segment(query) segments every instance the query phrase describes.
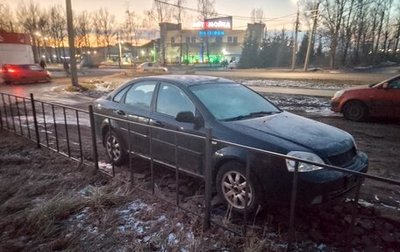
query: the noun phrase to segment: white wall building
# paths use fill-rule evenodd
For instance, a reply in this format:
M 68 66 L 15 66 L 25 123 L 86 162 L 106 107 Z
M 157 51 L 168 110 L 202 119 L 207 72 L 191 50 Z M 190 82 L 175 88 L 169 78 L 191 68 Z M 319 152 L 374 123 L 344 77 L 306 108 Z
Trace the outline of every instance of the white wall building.
M 10 33 L 0 32 L 0 65 L 5 64 L 30 64 L 34 63 L 34 58 L 32 49 L 30 36 L 26 34 L 16 33 Z

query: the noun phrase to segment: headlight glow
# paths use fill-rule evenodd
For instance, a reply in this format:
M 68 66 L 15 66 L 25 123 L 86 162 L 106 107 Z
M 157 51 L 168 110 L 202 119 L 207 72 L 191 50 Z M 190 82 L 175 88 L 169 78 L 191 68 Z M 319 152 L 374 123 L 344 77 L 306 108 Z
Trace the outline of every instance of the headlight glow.
M 324 161 L 317 155 L 313 153 L 300 151 L 292 151 L 287 154 L 287 155 L 293 157 L 305 160 L 316 163 L 324 164 Z M 299 162 L 298 168 L 298 172 L 308 172 L 323 169 L 323 167 L 301 162 Z M 286 159 L 286 163 L 288 171 L 290 172 L 294 172 L 295 168 L 295 163 L 297 163 L 293 160 Z
M 337 91 L 334 95 L 332 99 L 338 98 L 342 96 L 344 94 L 344 90 L 341 90 Z

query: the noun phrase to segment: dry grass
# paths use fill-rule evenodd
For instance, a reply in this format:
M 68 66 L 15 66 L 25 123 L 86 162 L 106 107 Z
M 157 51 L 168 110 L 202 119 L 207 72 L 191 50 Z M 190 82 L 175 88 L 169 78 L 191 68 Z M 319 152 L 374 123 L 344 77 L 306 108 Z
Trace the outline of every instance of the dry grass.
M 215 227 L 204 234 L 202 228 L 202 219 L 185 213 L 175 207 L 161 203 L 127 184 L 93 173 L 93 170 L 82 167 L 51 152 L 36 149 L 34 144 L 27 144 L 25 140 L 14 137 L 0 131 L 0 208 L 0 251 L 52 251 L 57 250 L 74 251 L 206 251 L 218 249 L 232 251 L 261 251 L 265 244 L 263 240 L 251 240 L 247 242 Z M 127 207 L 136 201 L 143 202 L 147 207 L 131 210 Z M 135 224 L 142 225 L 143 232 L 137 230 Z M 226 216 L 225 222 L 230 222 L 231 213 Z M 165 216 L 163 221 L 158 221 L 161 215 Z M 124 226 L 124 232 L 119 228 Z
M 115 183 L 111 185 L 97 187 L 89 185 L 86 190 L 87 190 L 85 197 L 85 205 L 95 210 L 103 210 L 117 206 L 118 206 L 126 202 L 128 193 L 129 191 L 125 185 L 122 186 Z
M 81 198 L 71 195 L 65 195 L 62 193 L 60 193 L 49 199 L 44 200 L 36 204 L 27 216 L 27 225 L 28 229 L 36 233 L 40 233 L 42 236 L 46 237 L 54 233 L 58 228 L 55 222 L 63 220 L 67 218 L 78 211 L 83 208 L 83 202 Z

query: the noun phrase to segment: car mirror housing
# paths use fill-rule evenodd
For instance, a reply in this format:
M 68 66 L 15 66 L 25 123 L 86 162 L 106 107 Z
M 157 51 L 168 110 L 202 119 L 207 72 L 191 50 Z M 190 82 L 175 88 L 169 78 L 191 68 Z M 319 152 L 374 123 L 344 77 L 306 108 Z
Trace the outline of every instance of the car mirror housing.
M 379 87 L 383 89 L 388 89 L 389 87 L 389 83 L 386 82 L 384 83 Z
M 176 117 L 176 121 L 180 122 L 193 123 L 195 122 L 195 118 L 194 114 L 190 111 L 182 111 L 184 112 L 179 112 Z

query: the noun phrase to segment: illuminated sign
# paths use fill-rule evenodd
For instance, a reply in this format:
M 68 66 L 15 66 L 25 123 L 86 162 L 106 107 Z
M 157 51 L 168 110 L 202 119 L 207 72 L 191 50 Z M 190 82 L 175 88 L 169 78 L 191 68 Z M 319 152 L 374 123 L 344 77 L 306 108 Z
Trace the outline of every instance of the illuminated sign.
M 222 17 L 224 18 L 219 18 L 207 19 L 205 22 L 201 21 L 195 22 L 192 27 L 194 28 L 209 29 L 232 29 L 232 17 Z
M 202 30 L 198 32 L 200 38 L 201 37 L 207 37 L 205 36 L 212 37 L 221 37 L 225 35 L 225 32 L 222 30 Z

